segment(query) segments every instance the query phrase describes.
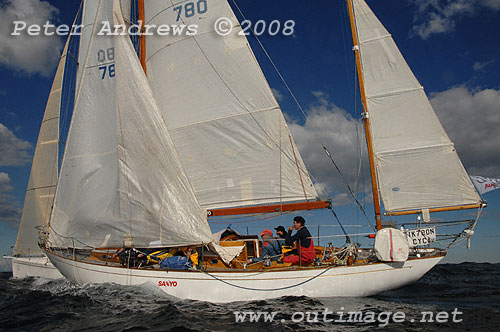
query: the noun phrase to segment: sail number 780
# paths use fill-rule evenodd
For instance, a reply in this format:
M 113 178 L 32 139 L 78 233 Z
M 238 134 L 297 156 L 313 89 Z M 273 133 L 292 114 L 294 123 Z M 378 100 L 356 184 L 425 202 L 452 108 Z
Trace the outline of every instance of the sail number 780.
M 206 13 L 208 9 L 207 4 L 207 0 L 199 0 L 195 3 L 196 2 L 188 2 L 183 5 L 178 6 L 173 8 L 177 13 L 177 15 L 176 22 L 180 20 L 182 15 L 186 18 L 190 18 L 196 14 L 202 14 Z

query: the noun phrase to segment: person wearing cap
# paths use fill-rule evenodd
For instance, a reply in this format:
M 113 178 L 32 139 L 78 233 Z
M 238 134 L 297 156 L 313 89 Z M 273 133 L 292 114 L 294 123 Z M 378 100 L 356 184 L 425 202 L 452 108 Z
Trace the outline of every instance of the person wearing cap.
M 265 229 L 259 234 L 262 238 L 263 242 L 262 248 L 262 252 L 260 257 L 256 257 L 248 260 L 247 263 L 255 263 L 261 261 L 267 257 L 274 261 L 278 260 L 281 255 L 281 247 L 276 239 L 272 238 L 273 233 L 270 229 Z
M 296 264 L 303 263 L 301 264 L 314 262 L 315 256 L 315 251 L 312 237 L 309 231 L 305 226 L 305 219 L 300 216 L 296 216 L 293 220 L 293 226 L 290 227 L 287 234 L 285 236 L 285 240 L 286 244 L 291 245 L 295 243 L 297 244 L 297 254 L 290 255 L 284 257 L 283 262 L 288 263 Z M 293 236 L 291 235 L 294 228 L 297 232 Z

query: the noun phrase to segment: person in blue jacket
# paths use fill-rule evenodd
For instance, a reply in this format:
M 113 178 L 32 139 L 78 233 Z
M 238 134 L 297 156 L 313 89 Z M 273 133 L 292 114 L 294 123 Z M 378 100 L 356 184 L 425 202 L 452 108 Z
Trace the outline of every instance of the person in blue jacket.
M 174 256 L 163 259 L 160 263 L 160 268 L 165 269 L 187 269 L 195 267 L 198 265 L 198 254 L 194 246 L 190 246 L 184 250 L 179 250 Z
M 267 258 L 271 259 L 272 261 L 276 261 L 280 258 L 281 254 L 281 245 L 276 238 L 272 238 L 273 232 L 268 229 L 264 229 L 259 235 L 261 236 L 263 241 L 262 248 L 262 252 L 260 256 L 247 260 L 247 264 L 259 262 Z

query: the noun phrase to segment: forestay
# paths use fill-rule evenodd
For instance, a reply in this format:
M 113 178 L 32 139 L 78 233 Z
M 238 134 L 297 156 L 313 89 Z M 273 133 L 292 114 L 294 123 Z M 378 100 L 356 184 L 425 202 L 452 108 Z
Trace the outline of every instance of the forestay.
M 389 211 L 455 206 L 480 203 L 480 199 L 461 163 L 451 141 L 444 130 L 427 98 L 423 89 L 409 68 L 392 38 L 367 5 L 364 0 L 353 0 L 355 19 L 359 42 L 363 76 L 372 135 L 374 152 L 379 186 L 385 209 Z
M 177 245 L 210 242 L 211 234 L 206 220 L 183 171 L 164 123 L 128 36 L 96 36 L 95 29 L 89 41 L 90 46 L 76 103 L 58 187 L 52 225 L 55 234 L 78 239 L 77 246 L 84 244 L 94 246 L 121 246 L 125 234 L 132 234 L 135 246 L 148 246 L 152 240 L 167 245 Z M 113 22 L 113 1 L 100 1 L 94 25 L 104 21 Z M 115 24 L 124 24 L 118 0 L 115 0 Z M 52 244 L 72 246 L 71 239 L 58 243 L 58 237 L 51 232 Z M 103 50 L 106 58 L 103 62 L 103 54 Z
M 281 111 L 245 37 L 238 35 L 242 30 L 226 0 L 203 0 L 179 1 L 147 0 L 145 4 L 146 25 L 188 26 L 195 23 L 198 27 L 196 35 L 186 35 L 186 27 L 181 35 L 174 33 L 172 27 L 169 36 L 146 36 L 147 72 L 154 94 L 168 127 L 182 163 L 201 206 L 205 208 L 216 208 L 310 199 L 314 199 L 317 194 L 292 138 Z M 221 17 L 230 18 L 234 28 L 228 36 L 220 36 L 214 30 L 214 23 Z

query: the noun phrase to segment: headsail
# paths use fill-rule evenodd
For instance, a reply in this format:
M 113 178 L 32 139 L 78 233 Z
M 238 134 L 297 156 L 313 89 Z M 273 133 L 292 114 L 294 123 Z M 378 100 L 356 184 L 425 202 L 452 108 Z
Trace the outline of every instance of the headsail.
M 245 37 L 239 34 L 242 30 L 226 0 L 177 1 L 147 0 L 145 4 L 146 24 L 177 26 L 197 24 L 197 35 L 173 34 L 166 36 L 155 35 L 146 37 L 148 77 L 159 106 L 166 121 L 176 149 L 201 206 L 205 208 L 219 208 L 314 199 L 317 195 L 290 133 L 280 109 Z M 234 28 L 228 36 L 218 35 L 214 29 L 214 23 L 221 17 L 230 18 Z
M 14 253 L 16 255 L 40 254 L 41 251 L 38 246 L 38 239 L 39 235 L 38 230 L 34 227 L 48 224 L 50 213 L 54 198 L 58 176 L 59 130 L 60 113 L 64 73 L 70 37 L 68 38 L 58 65 L 50 92 L 42 122 L 34 154 L 31 172 L 29 180 Z
M 444 130 L 426 96 L 424 91 L 405 61 L 391 36 L 375 16 L 364 0 L 353 0 L 353 4 L 361 58 L 368 113 L 370 120 L 378 183 L 386 211 L 397 211 L 415 209 L 424 209 L 479 204 L 480 199 L 461 163 L 451 141 Z
M 96 36 L 95 32 L 91 35 L 89 50 L 77 99 L 61 173 L 51 225 L 55 233 L 51 234 L 53 243 L 57 243 L 57 236 L 74 237 L 89 246 L 122 246 L 124 234 L 132 234 L 136 246 L 148 246 L 151 241 L 159 241 L 166 245 L 178 245 L 211 241 L 211 232 L 177 157 L 164 122 L 159 112 L 147 81 L 128 36 Z M 104 21 L 123 23 L 119 0 L 114 1 L 115 12 L 113 16 L 113 2 L 101 0 L 94 25 Z M 106 55 L 106 61 L 101 61 L 102 50 Z M 72 245 L 69 241 L 61 244 Z

